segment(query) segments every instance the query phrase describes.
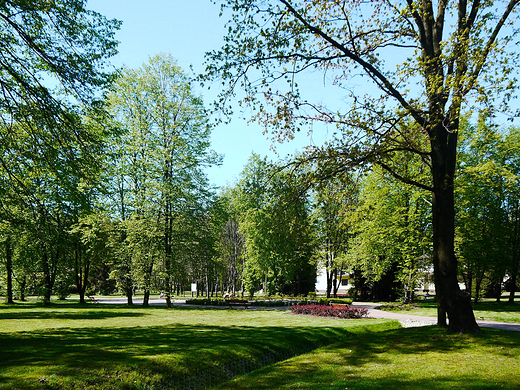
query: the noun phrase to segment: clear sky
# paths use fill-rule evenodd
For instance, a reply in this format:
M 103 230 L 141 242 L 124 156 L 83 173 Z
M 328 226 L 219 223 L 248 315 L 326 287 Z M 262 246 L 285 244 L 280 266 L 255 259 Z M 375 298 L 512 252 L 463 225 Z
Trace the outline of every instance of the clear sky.
M 204 54 L 209 51 L 217 50 L 222 46 L 226 19 L 219 17 L 220 7 L 209 0 L 88 0 L 88 7 L 108 17 L 121 20 L 123 24 L 116 37 L 120 42 L 118 55 L 112 59 L 114 66 L 119 67 L 124 64 L 132 68 L 137 68 L 147 61 L 149 57 L 161 53 L 170 53 L 187 73 L 191 65 L 196 74 L 203 72 Z M 223 166 L 207 169 L 208 177 L 211 183 L 217 186 L 222 186 L 234 181 L 253 152 L 272 159 L 283 158 L 309 144 L 322 144 L 335 129 L 315 128 L 311 139 L 305 132 L 298 133 L 296 140 L 280 145 L 276 144 L 277 155 L 270 151 L 272 142 L 262 135 L 262 128 L 256 124 L 249 124 L 239 113 L 229 125 L 220 125 L 212 131 L 212 149 L 224 156 Z M 305 83 L 315 99 L 325 101 L 327 106 L 331 107 L 344 104 L 343 98 L 335 88 L 327 88 L 321 76 L 311 74 Z M 208 109 L 217 92 L 200 88 L 198 92 L 202 95 Z M 366 94 L 368 86 L 364 81 L 359 80 L 360 84 L 351 86 Z M 513 105 L 518 106 L 518 100 Z M 506 119 L 498 118 L 500 122 Z
M 96 11 L 109 18 L 115 18 L 124 22 L 116 37 L 120 42 L 118 55 L 112 59 L 114 66 L 119 67 L 124 64 L 132 68 L 140 67 L 149 57 L 159 53 L 171 53 L 181 67 L 188 73 L 190 65 L 196 73 L 203 72 L 204 53 L 221 47 L 225 33 L 224 25 L 227 20 L 219 17 L 220 7 L 208 0 L 88 0 L 88 8 Z M 211 183 L 218 186 L 225 185 L 234 181 L 253 152 L 274 159 L 279 157 L 270 151 L 271 142 L 262 133 L 262 128 L 255 124 L 249 124 L 239 115 L 228 125 L 220 125 L 212 131 L 212 149 L 224 156 L 223 166 L 208 169 L 207 173 Z M 312 139 L 303 133 L 296 140 L 276 147 L 279 156 L 283 158 L 309 143 L 322 143 L 325 135 L 320 138 L 315 134 Z M 215 96 L 216 92 L 204 90 L 199 88 L 208 108 Z

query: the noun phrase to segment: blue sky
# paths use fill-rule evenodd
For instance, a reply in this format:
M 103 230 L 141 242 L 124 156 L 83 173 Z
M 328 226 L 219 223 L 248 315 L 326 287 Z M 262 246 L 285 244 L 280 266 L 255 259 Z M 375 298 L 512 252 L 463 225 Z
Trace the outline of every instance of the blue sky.
M 88 7 L 108 17 L 122 20 L 123 24 L 116 37 L 120 42 L 118 55 L 111 60 L 115 67 L 119 67 L 124 64 L 132 68 L 140 67 L 149 57 L 159 53 L 171 53 L 177 60 L 179 65 L 187 72 L 191 65 L 196 73 L 203 72 L 204 53 L 221 47 L 223 40 L 225 19 L 219 17 L 220 8 L 209 0 L 88 0 Z M 312 139 L 302 132 L 294 141 L 280 145 L 276 144 L 277 155 L 270 151 L 271 141 L 266 139 L 259 125 L 249 123 L 238 114 L 229 125 L 220 125 L 212 131 L 212 147 L 216 152 L 225 155 L 223 166 L 207 169 L 210 182 L 215 185 L 222 186 L 235 180 L 253 152 L 273 159 L 286 157 L 309 143 L 322 143 L 326 135 L 319 136 L 315 134 Z M 199 89 L 208 107 L 215 97 L 216 91 Z
M 187 72 L 191 65 L 195 73 L 203 72 L 204 53 L 219 49 L 224 41 L 226 19 L 219 17 L 220 7 L 209 0 L 88 0 L 88 7 L 108 17 L 122 20 L 123 24 L 116 37 L 120 42 L 118 55 L 112 59 L 114 66 L 119 67 L 124 64 L 132 68 L 137 68 L 147 61 L 149 57 L 161 53 L 171 53 L 177 60 L 179 65 Z M 210 168 L 207 172 L 210 182 L 217 186 L 222 186 L 235 180 L 253 152 L 272 159 L 283 158 L 309 144 L 322 144 L 335 130 L 315 127 L 312 138 L 307 135 L 305 130 L 298 134 L 295 140 L 281 145 L 276 143 L 277 156 L 270 149 L 273 143 L 262 134 L 262 128 L 256 124 L 247 124 L 247 120 L 240 115 L 236 115 L 230 125 L 218 125 L 212 132 L 212 149 L 224 156 L 223 166 Z M 317 74 L 309 74 L 306 80 L 307 91 L 311 93 L 314 101 L 325 101 L 327 106 L 338 108 L 345 103 L 337 88 L 332 88 Z M 200 89 L 198 92 L 202 95 L 208 108 L 218 92 Z M 366 93 L 369 87 L 364 80 L 358 79 L 359 85 L 351 85 L 359 92 Z M 499 122 L 506 118 L 497 118 Z M 517 106 L 518 100 L 512 103 Z

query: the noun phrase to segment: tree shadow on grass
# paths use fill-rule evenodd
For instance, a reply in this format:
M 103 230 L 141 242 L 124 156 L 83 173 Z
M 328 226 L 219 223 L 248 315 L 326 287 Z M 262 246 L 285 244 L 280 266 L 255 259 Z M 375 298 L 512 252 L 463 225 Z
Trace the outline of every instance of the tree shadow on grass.
M 372 389 L 441 389 L 440 385 L 426 386 L 427 382 L 397 374 L 386 375 L 373 383 L 368 379 L 361 378 L 355 370 L 375 364 L 391 368 L 395 357 L 413 356 L 415 360 L 433 350 L 449 359 L 452 352 L 469 351 L 475 342 L 484 347 L 492 347 L 507 357 L 520 343 L 520 333 L 486 330 L 477 338 L 445 335 L 444 331 L 433 327 L 392 330 L 380 332 L 381 328 L 373 328 L 368 324 L 353 328 L 301 327 L 297 328 L 273 327 L 187 325 L 172 324 L 168 326 L 109 328 L 69 328 L 0 334 L 0 388 L 50 388 L 61 389 L 74 388 L 95 389 L 101 386 L 105 389 L 120 388 L 124 384 L 131 388 L 169 384 L 180 378 L 196 378 L 214 375 L 216 368 L 280 351 L 306 346 L 332 345 L 276 366 L 258 371 L 257 375 L 244 381 L 238 381 L 228 388 L 270 389 L 286 387 L 287 383 L 297 383 L 308 389 Z M 453 385 L 464 384 L 466 379 L 461 376 L 450 379 Z M 34 370 L 37 379 L 20 375 L 25 370 Z M 478 387 L 462 386 L 458 388 L 487 389 L 491 387 Z M 342 376 L 348 378 L 349 386 L 345 386 Z M 320 361 L 313 360 L 314 354 L 320 354 Z M 341 376 L 335 367 L 341 367 Z
M 147 385 L 171 382 L 173 378 L 180 378 L 211 370 L 220 365 L 302 345 L 322 345 L 334 340 L 352 338 L 347 329 L 329 328 L 240 327 L 173 325 L 165 326 L 123 328 L 107 328 L 55 329 L 51 331 L 37 331 L 0 334 L 0 383 L 21 383 L 22 388 L 38 388 L 39 384 L 28 378 L 25 382 L 9 373 L 25 367 L 37 367 L 38 376 L 47 378 L 43 384 L 48 385 L 53 380 L 55 388 L 67 388 L 72 383 L 80 383 L 80 387 L 88 387 L 84 382 L 95 383 L 104 383 L 104 388 L 111 388 L 108 384 L 111 380 L 121 382 L 140 380 Z
M 21 320 L 32 319 L 30 320 L 38 319 L 47 320 L 51 319 L 68 320 L 93 320 L 113 318 L 124 317 L 141 317 L 146 315 L 145 313 L 129 312 L 125 312 L 114 310 L 89 310 L 81 309 L 76 312 L 67 311 L 63 312 L 50 309 L 51 310 L 33 311 L 35 310 L 24 312 L 19 310 L 15 311 L 4 311 L 0 310 L 0 320 Z
M 503 312 L 516 312 L 520 311 L 520 302 L 510 303 L 504 300 L 500 302 L 491 302 L 487 301 L 472 303 L 473 310 L 480 311 Z M 436 301 L 420 301 L 420 307 L 426 308 L 437 309 Z
M 501 301 L 503 302 L 482 302 L 472 303 L 473 308 L 474 310 L 483 311 L 506 312 L 516 312 L 520 311 L 520 302 L 508 303 L 510 302 Z
M 81 305 L 77 303 L 63 303 L 53 304 L 46 306 L 38 302 L 29 302 L 31 303 L 17 304 L 13 306 L 0 305 L 0 320 L 46 319 L 81 320 L 92 320 L 113 318 L 138 317 L 146 316 L 146 311 L 157 310 L 165 310 L 165 308 L 160 306 L 152 306 L 148 307 L 107 304 L 96 304 L 88 303 Z M 129 309 L 144 309 L 139 311 L 129 311 Z
M 310 390 L 369 389 L 401 390 L 410 389 L 459 389 L 484 390 L 500 388 L 511 389 L 518 389 L 520 384 L 518 344 L 520 346 L 520 333 L 494 330 L 486 330 L 476 337 L 445 334 L 444 330 L 432 327 L 393 330 L 370 334 L 360 334 L 352 340 L 331 345 L 272 367 L 267 367 L 252 374 L 222 385 L 219 389 L 252 389 L 301 388 Z M 505 372 L 499 372 L 490 379 L 484 374 L 479 375 L 480 370 L 496 370 L 489 365 L 495 364 L 500 361 Z

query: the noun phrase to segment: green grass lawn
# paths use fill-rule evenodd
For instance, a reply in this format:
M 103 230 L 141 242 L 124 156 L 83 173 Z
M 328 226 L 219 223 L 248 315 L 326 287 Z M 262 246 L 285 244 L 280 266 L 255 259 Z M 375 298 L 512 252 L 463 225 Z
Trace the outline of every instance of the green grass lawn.
M 237 362 L 248 365 L 282 351 L 287 356 L 307 352 L 320 345 L 351 338 L 357 333 L 398 327 L 398 323 L 379 320 L 335 320 L 295 316 L 289 312 L 192 308 L 171 309 L 161 308 L 147 308 L 94 304 L 83 306 L 59 303 L 47 308 L 33 304 L 0 305 L 0 389 L 140 389 L 209 374 L 216 375 L 220 366 L 231 366 Z
M 472 304 L 475 316 L 477 320 L 493 321 L 517 323 L 520 323 L 520 302 L 510 303 L 506 302 L 484 301 L 482 302 L 474 303 Z M 411 310 L 397 311 L 395 312 L 400 312 L 422 316 L 437 317 L 437 309 L 435 301 L 418 301 L 417 304 L 419 307 Z
M 520 357 L 519 353 L 520 333 L 489 330 L 474 338 L 463 336 L 446 336 L 443 331 L 433 327 L 402 329 L 397 322 L 385 320 L 342 320 L 295 316 L 289 312 L 192 308 L 143 308 L 96 304 L 80 305 L 56 303 L 49 307 L 29 303 L 10 306 L 0 304 L 0 389 L 122 389 L 169 388 L 172 384 L 181 388 L 209 383 L 223 383 L 230 372 L 243 374 L 252 368 L 268 365 L 225 384 L 221 388 L 275 389 L 280 388 L 330 389 L 391 389 L 395 388 L 426 389 L 457 388 L 470 389 L 520 388 Z
M 448 335 L 441 329 L 434 327 L 424 327 L 390 330 L 369 334 L 358 334 L 353 339 L 318 349 L 312 352 L 254 372 L 248 375 L 237 378 L 217 388 L 221 390 L 237 389 L 261 389 L 360 390 L 429 390 L 452 389 L 473 390 L 520 389 L 520 332 L 510 332 L 487 329 L 476 337 L 455 335 Z

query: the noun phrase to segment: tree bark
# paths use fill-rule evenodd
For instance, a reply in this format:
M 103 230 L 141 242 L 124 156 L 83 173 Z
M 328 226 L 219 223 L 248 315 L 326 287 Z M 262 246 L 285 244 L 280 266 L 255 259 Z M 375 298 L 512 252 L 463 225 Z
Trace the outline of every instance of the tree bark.
M 511 289 L 508 301 L 510 303 L 514 303 L 515 298 L 516 286 L 517 279 L 517 275 L 518 274 L 514 273 L 511 275 L 510 282 L 512 287 L 511 288 Z
M 84 281 L 82 269 L 80 249 L 79 245 L 77 243 L 75 253 L 75 272 L 76 284 L 78 291 L 80 300 L 78 304 L 85 304 L 85 294 L 86 286 L 84 283 Z
M 125 290 L 126 295 L 127 299 L 127 304 L 128 306 L 132 306 L 133 304 L 133 290 L 132 286 L 127 286 Z
M 20 301 L 25 302 L 25 290 L 27 282 L 27 276 L 24 274 L 21 279 L 21 281 L 17 279 L 18 283 L 19 283 L 20 297 Z
M 145 307 L 149 307 L 150 290 L 147 288 L 145 288 L 144 293 L 143 299 L 143 303 L 142 306 Z
M 449 322 L 448 328 L 451 333 L 477 333 L 479 329 L 472 310 L 470 295 L 461 291 L 459 287 L 457 274 L 458 270 L 458 263 L 455 253 L 454 239 L 455 221 L 454 192 L 454 178 L 456 163 L 457 131 L 451 132 L 444 126 L 443 121 L 439 120 L 437 125 L 430 133 L 432 164 L 433 192 L 432 200 L 433 250 L 434 276 L 435 282 L 439 325 L 443 326 L 444 311 L 447 315 Z

